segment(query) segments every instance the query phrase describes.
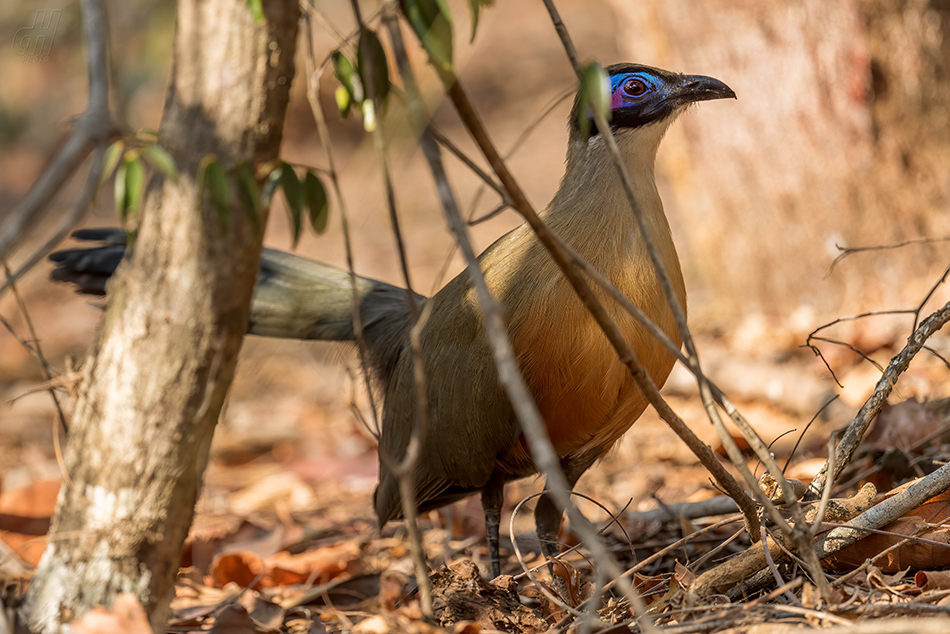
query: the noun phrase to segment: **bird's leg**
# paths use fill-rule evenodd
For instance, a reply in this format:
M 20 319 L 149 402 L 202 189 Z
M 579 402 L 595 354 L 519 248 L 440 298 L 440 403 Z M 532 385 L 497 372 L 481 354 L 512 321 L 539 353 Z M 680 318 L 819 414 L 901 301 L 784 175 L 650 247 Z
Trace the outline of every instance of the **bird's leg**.
M 487 536 L 489 551 L 489 556 L 492 579 L 497 578 L 500 574 L 499 531 L 503 498 L 504 482 L 493 477 L 482 490 L 481 499 L 486 521 Z
M 556 592 L 563 597 L 567 597 L 567 587 L 562 577 L 556 574 L 553 560 L 560 554 L 560 544 L 557 538 L 562 517 L 563 511 L 556 503 L 548 491 L 548 485 L 546 481 L 545 486 L 545 493 L 539 497 L 535 510 L 536 531 L 541 545 L 542 553 L 548 558 L 548 570 Z
M 552 496 L 547 493 L 547 483 L 544 494 L 540 496 L 535 509 L 536 528 L 542 551 L 547 558 L 554 558 L 560 553 L 560 547 L 557 537 L 562 517 L 562 509 L 557 506 Z
M 560 545 L 557 538 L 562 519 L 563 511 L 556 503 L 548 491 L 548 485 L 546 481 L 544 494 L 540 496 L 534 512 L 537 532 L 543 554 L 551 560 L 560 554 Z M 584 458 L 571 460 L 563 459 L 561 465 L 571 490 L 580 477 L 594 461 L 592 457 L 586 456 Z M 549 570 L 553 578 L 556 578 L 553 567 L 549 566 Z

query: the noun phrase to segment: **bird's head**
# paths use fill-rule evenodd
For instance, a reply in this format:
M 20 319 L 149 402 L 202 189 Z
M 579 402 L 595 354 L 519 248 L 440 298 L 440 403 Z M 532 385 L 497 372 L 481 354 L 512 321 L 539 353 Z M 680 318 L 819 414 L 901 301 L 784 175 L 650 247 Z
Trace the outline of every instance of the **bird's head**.
M 609 83 L 611 117 L 609 124 L 614 133 L 641 128 L 659 123 L 664 130 L 688 105 L 702 101 L 736 97 L 734 91 L 722 82 L 714 78 L 700 75 L 685 75 L 639 64 L 623 63 L 607 66 L 606 71 Z M 600 134 L 592 120 L 587 139 L 580 139 L 579 99 L 576 99 L 571 117 L 571 136 L 583 142 Z

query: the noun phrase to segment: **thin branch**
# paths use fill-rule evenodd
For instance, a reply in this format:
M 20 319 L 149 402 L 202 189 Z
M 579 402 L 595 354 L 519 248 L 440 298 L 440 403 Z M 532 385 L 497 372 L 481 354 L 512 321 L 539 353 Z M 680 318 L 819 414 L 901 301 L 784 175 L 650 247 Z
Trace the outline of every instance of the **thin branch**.
M 464 164 L 482 180 L 487 185 L 497 192 L 502 199 L 504 207 L 510 206 L 506 190 L 493 179 L 463 152 L 447 137 L 443 133 L 433 126 L 430 126 L 431 133 L 437 142 L 444 147 L 454 156 Z
M 668 303 L 687 352 L 685 362 L 699 382 L 700 392 L 709 417 L 716 428 L 729 456 L 753 492 L 759 491 L 754 478 L 746 465 L 740 450 L 722 422 L 714 403 L 714 394 L 720 394 L 718 390 L 713 388 L 703 374 L 699 365 L 697 352 L 687 325 L 685 312 L 673 288 L 672 282 L 634 192 L 632 183 L 613 135 L 609 126 L 600 113 L 594 113 L 596 123 L 610 152 L 611 157 L 621 179 L 626 197 L 631 208 L 660 284 Z M 721 396 L 721 402 L 759 457 L 771 471 L 777 473 L 777 480 L 785 493 L 787 499 L 794 499 L 791 488 L 781 475 L 767 448 L 744 418 L 732 415 L 738 411 Z M 573 67 L 579 77 L 583 71 L 576 50 L 552 0 L 543 0 Z M 774 521 L 786 530 L 790 530 L 778 511 L 765 496 L 755 493 Z M 757 522 L 750 517 L 747 524 L 753 540 L 757 540 Z M 727 487 L 728 494 L 733 495 L 734 491 Z M 737 499 L 741 507 L 743 502 Z
M 715 391 L 702 372 L 696 347 L 687 324 L 685 311 L 676 294 L 670 277 L 635 194 L 632 183 L 613 135 L 602 113 L 594 111 L 594 119 L 608 148 L 623 185 L 624 191 L 657 276 L 671 310 L 689 359 L 689 367 L 697 379 L 703 404 L 730 458 L 774 522 L 796 543 L 818 583 L 823 596 L 827 597 L 828 589 L 821 571 L 820 564 L 808 547 L 807 526 L 801 507 L 796 502 L 789 506 L 795 525 L 786 522 L 775 506 L 758 487 L 736 443 L 726 429 L 717 409 Z M 784 477 L 764 442 L 731 402 L 721 395 L 720 403 L 758 456 L 774 476 L 788 500 L 796 499 L 792 487 Z M 578 78 L 584 72 L 575 49 L 552 0 L 543 0 Z M 747 525 L 754 540 L 757 536 L 757 530 L 753 522 Z
M 847 427 L 835 453 L 834 467 L 830 475 L 832 480 L 837 477 L 852 458 L 872 421 L 878 414 L 901 374 L 908 368 L 911 361 L 924 346 L 927 340 L 950 320 L 950 302 L 925 319 L 909 338 L 907 344 L 897 355 L 892 358 L 872 393 Z M 829 466 L 827 462 L 812 481 L 804 499 L 815 499 L 824 487 L 825 481 L 829 476 Z
M 468 220 L 467 223 L 470 227 L 487 221 L 497 216 L 504 211 L 510 208 L 512 206 L 506 202 L 498 205 L 488 212 L 479 217 Z
M 810 341 L 818 341 L 825 342 L 844 347 L 850 350 L 868 362 L 880 372 L 884 373 L 884 368 L 876 361 L 867 354 L 853 345 L 846 342 L 825 337 L 811 336 Z M 805 346 L 815 350 L 815 347 L 809 343 Z
M 889 245 L 882 245 L 862 247 L 843 247 L 837 244 L 834 246 L 841 252 L 833 261 L 825 275 L 826 279 L 831 276 L 837 265 L 846 258 L 856 253 L 874 251 L 897 249 L 906 246 L 915 244 L 945 242 L 950 241 L 950 237 L 941 237 L 937 238 L 929 237 L 924 237 L 920 238 L 912 239 Z
M 915 318 L 912 328 L 916 330 L 920 313 L 925 305 L 926 305 L 936 292 L 939 287 L 945 283 L 950 273 L 950 265 L 944 271 L 941 277 L 934 283 L 925 296 L 919 303 L 914 311 Z
M 689 564 L 690 569 L 694 571 L 701 569 L 706 562 L 716 556 L 736 540 L 746 533 L 745 527 L 742 527 L 725 540 L 720 542 L 700 557 Z
M 421 612 L 426 621 L 434 623 L 432 591 L 422 538 L 418 525 L 418 509 L 414 476 L 422 455 L 422 450 L 429 425 L 427 383 L 421 337 L 422 331 L 431 312 L 431 302 L 421 316 L 411 281 L 405 247 L 395 202 L 395 195 L 388 163 L 383 130 L 383 117 L 379 117 L 373 136 L 382 171 L 389 215 L 408 297 L 412 327 L 410 333 L 416 406 L 412 430 L 405 454 L 397 464 L 391 466 L 394 476 L 398 480 L 404 520 L 407 527 L 419 591 Z M 368 96 L 377 112 L 381 112 L 381 104 L 375 94 L 375 81 L 366 81 Z M 386 4 L 382 19 L 389 29 L 399 29 L 397 19 Z M 368 67 L 363 71 L 366 77 L 375 77 L 371 54 L 363 58 Z M 353 10 L 362 28 L 366 28 L 360 18 L 358 0 L 352 0 Z M 380 448 L 380 455 L 392 459 Z
M 107 27 L 107 18 L 103 0 L 81 0 L 82 20 L 88 60 L 89 102 L 87 108 L 80 117 L 74 131 L 33 184 L 22 200 L 10 213 L 0 227 L 0 260 L 8 260 L 26 233 L 39 223 L 49 210 L 52 201 L 75 171 L 85 160 L 93 148 L 103 148 L 117 131 L 110 113 L 108 103 L 109 86 L 108 82 Z M 35 265 L 45 254 L 32 258 Z M 18 271 L 16 278 L 23 274 Z
M 853 578 L 881 559 L 912 542 L 921 535 L 936 530 L 930 526 L 924 526 L 914 532 L 913 536 L 906 536 L 872 557 L 865 560 L 861 565 L 836 579 L 832 583 L 832 587 L 840 587 L 844 585 Z M 948 546 L 944 542 L 942 546 Z
M 788 584 L 781 575 L 771 555 L 769 545 L 774 538 L 769 535 L 765 527 L 764 516 L 761 528 L 763 534 L 767 538 L 760 541 L 766 563 L 776 583 L 776 587 L 782 587 Z M 797 603 L 797 598 L 789 590 L 785 595 L 791 603 Z M 780 543 L 776 539 L 775 543 Z
M 568 89 L 552 99 L 550 103 L 544 106 L 540 114 L 522 131 L 509 148 L 503 155 L 504 160 L 508 160 L 518 151 L 528 138 L 549 115 L 554 112 L 561 102 L 573 95 L 573 90 Z M 470 206 L 469 223 L 472 226 L 488 220 L 510 206 L 509 204 L 502 208 L 498 208 L 478 218 L 472 218 L 484 191 L 484 186 L 479 186 L 474 195 Z
M 515 210 L 523 216 L 539 240 L 551 255 L 585 306 L 599 325 L 648 400 L 661 416 L 691 448 L 728 493 L 734 496 L 748 517 L 755 517 L 754 506 L 731 475 L 725 470 L 712 453 L 672 411 L 662 398 L 656 385 L 644 369 L 635 353 L 590 287 L 579 269 L 589 272 L 575 252 L 554 236 L 541 220 L 512 176 L 491 141 L 460 82 L 454 77 L 442 78 L 447 84 L 450 96 L 461 118 L 510 196 Z M 617 299 L 627 308 L 633 304 L 614 289 Z M 750 521 L 752 535 L 756 534 L 755 524 Z M 666 336 L 666 340 L 676 349 Z
M 815 550 L 820 558 L 824 558 L 866 537 L 866 528 L 878 529 L 904 515 L 930 499 L 950 489 L 950 462 L 895 495 L 884 500 L 851 520 L 844 526 L 839 527 L 822 536 L 815 544 Z
M 566 509 L 572 525 L 587 545 L 598 565 L 604 565 L 613 577 L 623 573 L 610 553 L 597 537 L 596 531 L 572 503 L 568 493 L 570 486 L 560 467 L 560 459 L 550 442 L 545 425 L 515 359 L 500 306 L 490 293 L 468 237 L 468 232 L 445 172 L 438 144 L 428 130 L 428 121 L 421 109 L 421 97 L 407 81 L 407 89 L 410 93 L 410 117 L 415 128 L 421 131 L 420 143 L 433 175 L 442 205 L 465 260 L 477 297 L 500 380 L 521 423 L 521 428 L 527 439 L 535 465 L 549 479 L 549 492 L 561 507 Z M 401 70 L 411 73 L 398 29 L 390 29 L 397 63 Z M 526 199 L 506 170 L 501 174 L 495 172 L 517 205 L 527 205 Z M 643 605 L 629 581 L 625 580 L 623 589 L 637 607 Z M 644 621 L 643 628 L 653 630 L 652 626 Z
M 53 386 L 53 372 L 51 366 L 43 354 L 38 336 L 26 305 L 12 280 L 12 275 L 6 263 L 2 262 L 3 268 L 20 313 L 22 315 L 31 337 L 31 346 L 26 346 L 39 362 L 48 386 L 48 390 L 54 404 L 63 434 L 68 433 L 68 425 L 62 408 Z M 64 472 L 65 479 L 69 479 L 68 474 Z M 54 429 L 54 434 L 58 434 L 59 430 Z M 8 324 L 8 329 L 15 335 Z
M 513 537 L 512 543 L 515 554 L 524 571 L 515 578 L 525 576 L 544 594 L 547 599 L 559 607 L 570 616 L 581 618 L 584 624 L 593 616 L 590 612 L 573 608 L 558 596 L 535 576 L 534 572 L 548 565 L 547 563 L 541 564 L 533 568 L 529 568 L 524 560 L 520 547 Z M 515 507 L 512 512 L 509 523 L 509 530 L 512 536 L 514 535 L 514 520 L 524 503 L 545 493 L 546 492 L 537 492 L 522 499 Z
M 857 315 L 841 317 L 820 326 L 808 334 L 805 343 L 801 347 L 810 349 L 823 363 L 839 389 L 844 387 L 819 348 L 811 343 L 813 339 L 847 347 L 867 360 L 874 363 L 870 358 L 861 351 L 844 342 L 827 338 L 817 337 L 817 333 L 840 323 L 855 321 L 869 317 L 891 315 L 915 314 L 915 321 L 918 312 L 914 310 L 906 309 L 902 310 L 872 311 Z M 879 368 L 882 372 L 884 368 Z
M 666 546 L 652 555 L 644 559 L 623 573 L 622 577 L 629 577 L 657 561 L 701 536 L 723 527 L 737 522 L 743 519 L 743 515 L 735 515 L 698 530 Z M 553 629 L 560 631 L 570 617 L 566 617 L 554 625 Z M 604 585 L 604 591 L 608 590 L 619 580 L 615 578 Z M 577 609 L 585 609 L 591 600 L 587 600 L 579 605 Z
M 331 183 L 339 205 L 347 265 L 347 269 L 351 277 L 354 330 L 358 354 L 367 395 L 370 404 L 376 436 L 378 438 L 380 429 L 373 387 L 370 382 L 369 356 L 362 328 L 362 323 L 350 235 L 348 214 L 346 204 L 339 181 L 324 111 L 319 101 L 319 81 L 323 71 L 323 66 L 316 67 L 312 30 L 309 24 L 310 11 L 301 13 L 307 27 L 308 53 L 305 57 L 307 64 L 308 76 L 307 97 L 323 148 L 326 152 Z
M 836 394 L 825 402 L 813 416 L 806 425 L 799 436 L 790 452 L 782 469 L 782 474 L 786 473 L 790 464 L 806 434 L 812 425 L 822 413 L 826 409 L 833 403 L 841 397 Z
M 84 187 L 69 211 L 61 220 L 54 234 L 25 261 L 19 267 L 15 272 L 9 273 L 6 280 L 0 288 L 0 298 L 19 280 L 50 253 L 55 247 L 65 239 L 86 213 L 94 198 L 101 182 L 106 147 L 104 144 L 96 147 Z

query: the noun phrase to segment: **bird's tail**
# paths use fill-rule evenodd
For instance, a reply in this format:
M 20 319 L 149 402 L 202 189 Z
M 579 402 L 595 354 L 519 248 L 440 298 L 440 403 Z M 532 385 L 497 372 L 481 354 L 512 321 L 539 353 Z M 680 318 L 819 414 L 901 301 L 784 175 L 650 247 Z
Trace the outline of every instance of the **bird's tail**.
M 269 337 L 337 341 L 355 341 L 354 298 L 359 306 L 362 330 L 379 378 L 385 381 L 408 335 L 410 308 L 408 295 L 405 289 L 360 276 L 353 276 L 341 269 L 273 249 L 264 248 L 251 306 L 249 333 Z M 75 239 L 86 242 L 99 242 L 98 246 L 58 251 L 49 257 L 57 266 L 51 273 L 51 279 L 73 284 L 81 294 L 106 295 L 107 282 L 126 253 L 126 233 L 120 229 L 85 229 L 72 233 Z

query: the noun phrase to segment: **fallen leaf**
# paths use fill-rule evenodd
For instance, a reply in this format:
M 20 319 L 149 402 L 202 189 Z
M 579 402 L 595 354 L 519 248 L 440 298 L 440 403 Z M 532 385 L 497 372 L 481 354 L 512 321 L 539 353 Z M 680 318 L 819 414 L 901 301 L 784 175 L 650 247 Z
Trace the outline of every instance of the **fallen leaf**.
M 469 559 L 450 566 L 443 566 L 432 574 L 433 594 L 433 604 L 443 605 L 441 623 L 455 623 L 463 621 L 474 621 L 489 630 L 503 629 L 507 631 L 529 633 L 545 631 L 549 628 L 536 611 L 523 605 L 517 594 L 517 583 L 507 583 L 504 575 L 490 584 L 486 582 L 475 565 Z
M 833 570 L 842 571 L 856 568 L 867 560 L 875 557 L 907 536 L 912 536 L 932 524 L 938 524 L 950 518 L 950 492 L 946 492 L 927 501 L 904 516 L 885 526 L 881 529 L 901 536 L 873 534 L 823 560 L 823 565 Z M 916 571 L 950 566 L 950 526 L 923 533 L 919 536 L 929 541 L 948 545 L 945 547 L 913 540 L 896 549 L 877 561 L 876 566 L 886 573 L 893 573 L 905 570 Z M 905 486 L 888 493 L 883 499 L 892 496 Z
M 247 611 L 250 617 L 257 626 L 267 630 L 278 630 L 283 623 L 286 611 L 279 605 L 260 596 L 260 594 L 254 591 L 247 591 L 241 595 L 239 602 Z
M 390 631 L 390 627 L 384 618 L 380 616 L 372 616 L 361 621 L 355 625 L 352 631 L 356 634 L 388 634 Z
M 57 479 L 36 481 L 24 486 L 0 492 L 0 539 L 10 547 L 20 559 L 34 568 L 38 563 L 46 544 L 44 538 L 49 529 L 51 516 L 54 511 L 61 481 Z
M 252 553 L 242 551 L 222 554 L 214 558 L 210 572 L 217 586 L 223 587 L 228 583 L 235 583 L 242 587 L 258 587 L 261 583 L 264 564 L 260 557 Z
M 246 516 L 255 511 L 273 510 L 279 506 L 290 510 L 305 509 L 312 505 L 314 496 L 312 488 L 303 482 L 294 474 L 287 472 L 280 472 L 265 478 L 240 491 L 233 493 L 229 501 L 231 511 L 238 516 Z
M 328 604 L 336 608 L 345 606 L 350 607 L 365 601 L 372 601 L 380 595 L 380 579 L 378 574 L 364 574 L 351 577 L 342 577 L 321 585 L 309 586 L 289 586 L 282 588 L 283 599 L 278 602 L 287 610 L 304 605 Z
M 915 575 L 914 579 L 915 583 L 923 592 L 950 589 L 950 573 L 943 571 L 918 571 Z
M 352 576 L 362 571 L 363 564 L 359 552 L 359 543 L 352 539 L 341 543 L 293 555 L 286 552 L 282 552 L 267 558 L 268 578 L 262 583 L 265 587 L 303 583 L 322 584 L 344 575 Z
M 696 574 L 690 570 L 677 559 L 675 562 L 675 569 L 674 576 L 681 586 L 688 589 L 696 579 Z
M 796 462 L 789 467 L 785 474 L 786 477 L 796 479 L 809 484 L 824 466 L 826 462 L 826 457 L 817 457 Z
M 874 565 L 869 565 L 867 571 L 867 580 L 870 585 L 880 590 L 887 592 L 896 596 L 903 596 L 902 593 L 911 587 L 908 583 L 901 583 L 909 570 L 905 569 L 889 575 L 885 574 L 881 569 Z
M 153 634 L 144 609 L 136 596 L 130 593 L 122 593 L 116 597 L 110 610 L 100 606 L 93 609 L 77 620 L 70 623 L 70 633 L 75 634 Z
M 213 634 L 266 634 L 269 630 L 262 629 L 256 624 L 242 605 L 234 604 L 225 606 L 216 616 L 214 624 L 210 631 Z
M 635 572 L 633 581 L 634 586 L 644 602 L 645 605 L 649 605 L 658 600 L 667 592 L 669 579 L 665 576 L 660 575 L 656 576 L 645 576 Z
M 867 449 L 886 450 L 894 448 L 904 451 L 911 451 L 915 445 L 928 436 L 932 436 L 943 428 L 943 420 L 925 403 L 912 398 L 892 406 L 885 403 L 880 413 L 874 420 L 862 444 Z
M 396 571 L 386 570 L 380 574 L 379 583 L 380 587 L 379 592 L 379 601 L 381 609 L 388 612 L 394 611 L 398 606 L 406 600 L 408 579 L 405 574 Z
M 286 550 L 264 559 L 249 551 L 223 553 L 215 558 L 211 567 L 211 576 L 219 587 L 231 582 L 247 588 L 259 589 L 307 583 L 313 585 L 320 585 L 342 576 L 354 576 L 363 571 L 364 563 L 360 556 L 359 543 L 352 539 L 341 543 L 297 554 L 290 554 Z

